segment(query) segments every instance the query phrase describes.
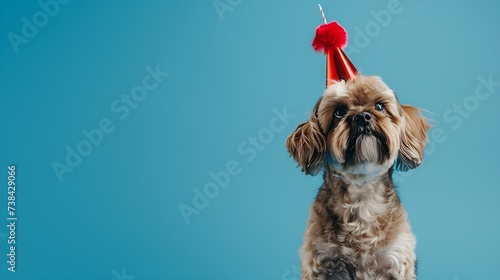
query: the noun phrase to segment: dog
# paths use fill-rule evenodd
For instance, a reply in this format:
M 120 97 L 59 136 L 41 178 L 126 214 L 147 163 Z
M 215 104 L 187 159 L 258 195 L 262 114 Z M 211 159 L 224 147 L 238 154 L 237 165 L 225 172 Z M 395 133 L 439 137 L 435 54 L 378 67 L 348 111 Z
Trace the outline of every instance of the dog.
M 427 139 L 427 129 L 431 126 L 418 108 L 407 105 L 401 105 L 392 90 L 379 77 L 358 75 L 354 78 L 335 82 L 329 86 L 316 104 L 309 120 L 299 125 L 286 141 L 287 150 L 306 174 L 315 175 L 322 171 L 324 182 L 320 188 L 311 208 L 300 253 L 301 263 L 301 280 L 405 280 L 416 279 L 416 240 L 411 230 L 406 211 L 401 204 L 392 179 L 393 169 L 406 171 L 415 168 L 421 164 Z

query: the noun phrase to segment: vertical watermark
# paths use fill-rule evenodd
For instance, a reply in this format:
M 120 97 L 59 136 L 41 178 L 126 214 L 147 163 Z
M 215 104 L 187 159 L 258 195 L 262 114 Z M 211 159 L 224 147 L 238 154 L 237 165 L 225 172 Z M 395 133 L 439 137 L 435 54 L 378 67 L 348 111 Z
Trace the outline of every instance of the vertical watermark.
M 48 23 L 50 18 L 54 18 L 60 11 L 61 5 L 65 5 L 69 3 L 69 0 L 39 0 L 38 5 L 40 9 L 33 14 L 30 18 L 23 16 L 21 19 L 22 25 L 19 33 L 10 32 L 6 35 L 15 54 L 19 53 L 21 46 L 29 43 L 38 33 L 41 28 L 45 27 Z
M 7 227 L 9 231 L 8 238 L 8 253 L 7 255 L 8 271 L 12 272 L 16 272 L 16 245 L 16 229 L 17 217 L 16 213 L 17 209 L 16 202 L 16 165 L 10 165 L 9 164 L 7 174 L 8 172 L 7 195 L 8 200 L 7 205 Z

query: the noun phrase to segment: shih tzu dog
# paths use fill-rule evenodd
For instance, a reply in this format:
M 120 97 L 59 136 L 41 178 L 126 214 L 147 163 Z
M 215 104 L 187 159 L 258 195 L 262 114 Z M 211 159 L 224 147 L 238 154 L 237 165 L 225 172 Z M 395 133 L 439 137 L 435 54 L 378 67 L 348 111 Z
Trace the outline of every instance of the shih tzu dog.
M 406 170 L 418 167 L 422 161 L 427 138 L 428 123 L 417 108 L 400 104 L 392 90 L 378 77 L 357 75 L 354 79 L 337 81 L 328 87 L 316 104 L 309 120 L 299 125 L 288 138 L 286 144 L 290 154 L 306 174 L 315 175 L 324 169 L 324 182 L 319 190 L 311 209 L 301 250 L 301 280 L 345 280 L 352 279 L 405 280 L 416 279 L 416 256 L 414 252 L 416 241 L 407 218 L 407 214 L 400 202 L 392 180 L 393 169 Z

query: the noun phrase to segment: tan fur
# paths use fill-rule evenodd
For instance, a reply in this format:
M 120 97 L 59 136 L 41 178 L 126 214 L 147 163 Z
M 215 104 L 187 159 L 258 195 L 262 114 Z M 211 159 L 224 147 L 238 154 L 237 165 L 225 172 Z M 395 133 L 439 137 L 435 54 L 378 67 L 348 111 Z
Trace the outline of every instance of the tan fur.
M 392 91 L 377 77 L 359 76 L 352 80 L 338 82 L 329 87 L 318 101 L 309 120 L 297 127 L 287 140 L 287 149 L 305 173 L 314 175 L 324 169 L 324 182 L 312 206 L 304 237 L 304 241 L 301 251 L 302 280 L 351 279 L 408 280 L 416 278 L 415 271 L 416 257 L 414 251 L 416 242 L 407 219 L 407 215 L 396 194 L 392 180 L 392 166 L 397 157 L 410 168 L 414 168 L 421 163 L 426 142 L 428 125 L 418 109 L 407 105 L 400 105 Z M 361 132 L 353 120 L 357 113 L 368 112 L 372 118 L 369 126 L 370 132 Z M 346 114 L 342 118 L 334 117 L 334 111 L 341 106 L 347 108 Z M 383 103 L 384 111 L 375 110 L 375 103 Z
M 302 171 L 307 174 L 316 175 L 322 168 L 325 160 L 326 152 L 326 141 L 319 125 L 319 121 L 317 115 L 318 106 L 321 98 L 317 103 L 313 111 L 311 118 L 306 122 L 298 126 L 294 132 L 288 137 L 286 144 L 290 153 L 302 168 Z
M 405 160 L 403 161 L 410 163 L 412 167 L 416 167 L 421 164 L 425 147 L 427 136 L 426 130 L 431 126 L 426 121 L 419 110 L 411 106 L 405 105 L 401 105 L 401 112 L 404 117 L 403 132 L 402 130 L 401 139 L 403 144 L 400 149 L 399 155 Z

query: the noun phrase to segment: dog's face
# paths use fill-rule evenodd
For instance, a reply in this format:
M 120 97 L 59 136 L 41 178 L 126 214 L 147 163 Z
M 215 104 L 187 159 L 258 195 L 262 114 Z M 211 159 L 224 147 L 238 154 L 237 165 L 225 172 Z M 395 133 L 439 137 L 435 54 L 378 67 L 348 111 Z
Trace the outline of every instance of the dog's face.
M 317 174 L 327 163 L 343 175 L 356 176 L 382 173 L 387 171 L 397 159 L 400 171 L 416 167 L 421 163 L 426 142 L 428 125 L 418 109 L 405 105 L 400 105 L 393 92 L 380 78 L 371 76 L 358 76 L 352 80 L 336 82 L 325 90 L 324 95 L 318 101 L 309 120 L 297 127 L 287 140 L 287 147 L 289 152 L 302 168 L 305 173 L 313 175 Z

